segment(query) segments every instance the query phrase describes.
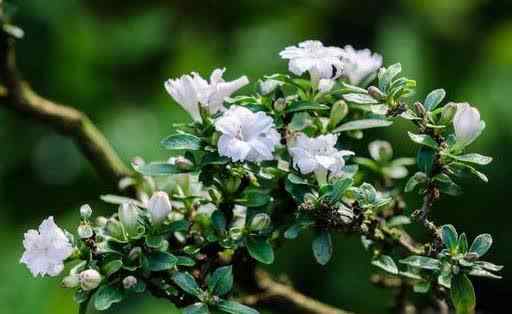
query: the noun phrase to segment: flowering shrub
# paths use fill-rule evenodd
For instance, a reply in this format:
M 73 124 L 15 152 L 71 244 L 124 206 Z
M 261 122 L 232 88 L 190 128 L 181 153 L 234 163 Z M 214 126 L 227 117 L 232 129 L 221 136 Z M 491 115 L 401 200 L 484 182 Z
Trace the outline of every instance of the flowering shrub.
M 291 74 L 276 74 L 264 77 L 256 83 L 257 92 L 250 95 L 232 96 L 250 82 L 245 76 L 230 82 L 223 80 L 224 68 L 213 71 L 209 82 L 195 72 L 164 83 L 168 94 L 192 116 L 193 122 L 176 125 L 176 132 L 162 140 L 163 147 L 173 152 L 173 157 L 163 162 L 133 161 L 133 167 L 141 176 L 121 180 L 120 187 L 137 187 L 137 197 L 106 195 L 101 199 L 118 207 L 112 216 L 92 218 L 93 210 L 86 204 L 80 209 L 81 221 L 75 237 L 59 228 L 51 217 L 42 222 L 39 231 L 31 230 L 25 234 L 25 252 L 21 260 L 35 276 L 56 276 L 64 270 L 64 263 L 73 264 L 63 281 L 63 286 L 76 289 L 76 299 L 83 314 L 90 300 L 98 310 L 104 310 L 134 293 L 148 292 L 170 300 L 188 314 L 215 311 L 246 314 L 259 312 L 236 301 L 233 289 L 244 269 L 241 265 L 270 264 L 274 261 L 274 249 L 309 229 L 315 233 L 311 246 L 315 260 L 324 266 L 334 257 L 332 233 L 356 234 L 373 257 L 371 263 L 391 277 L 399 277 L 419 293 L 430 292 L 441 298 L 449 296 L 457 313 L 471 313 L 475 306 L 475 295 L 469 276 L 496 278 L 502 267 L 480 260 L 493 244 L 490 234 L 481 234 L 470 244 L 465 233 L 458 234 L 452 225 L 438 226 L 428 218 L 434 202 L 444 194 L 451 196 L 459 195 L 462 189 L 456 182 L 459 177 L 469 176 L 486 182 L 488 178 L 475 167 L 490 164 L 492 158 L 465 151 L 486 127 L 477 109 L 466 103 L 443 103 L 445 90 L 435 89 L 422 101 L 413 100 L 415 81 L 400 76 L 401 64 L 382 67 L 382 56 L 369 51 L 325 46 L 320 41 L 307 41 L 282 50 L 280 56 L 288 61 Z M 419 147 L 416 158 L 394 158 L 392 147 L 387 141 L 375 140 L 369 143 L 369 158 L 364 151 L 355 152 L 356 143 L 364 138 L 366 129 L 390 127 L 396 119 L 409 120 L 415 128 L 407 137 Z M 405 226 L 414 222 L 425 227 L 431 237 L 427 243 L 416 242 L 405 231 Z M 423 197 L 421 209 L 407 210 L 402 193 L 414 191 Z M 418 171 L 409 175 L 415 164 Z

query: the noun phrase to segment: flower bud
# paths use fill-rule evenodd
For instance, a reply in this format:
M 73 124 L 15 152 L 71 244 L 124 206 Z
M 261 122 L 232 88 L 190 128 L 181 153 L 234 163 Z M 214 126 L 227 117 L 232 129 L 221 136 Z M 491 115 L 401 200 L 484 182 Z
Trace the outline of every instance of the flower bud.
M 97 217 L 95 222 L 97 226 L 102 227 L 106 226 L 106 225 L 108 221 L 108 219 L 107 218 L 103 216 L 98 216 L 100 217 Z
M 99 272 L 93 269 L 89 269 L 84 271 L 79 274 L 79 280 L 81 288 L 85 291 L 89 291 L 94 289 L 98 287 L 102 281 L 102 277 Z
M 386 96 L 385 95 L 380 89 L 375 86 L 371 86 L 369 87 L 368 88 L 368 94 L 374 98 L 378 100 L 380 100 L 385 99 Z
M 334 128 L 337 125 L 345 118 L 348 113 L 348 106 L 345 101 L 341 100 L 339 100 L 333 104 L 330 114 L 330 119 L 329 123 L 330 127 Z
M 274 108 L 277 112 L 281 112 L 285 110 L 287 104 L 285 99 L 283 98 L 278 98 L 274 103 Z
M 182 156 L 181 156 L 174 158 L 174 163 L 180 171 L 187 171 L 191 170 L 194 166 L 193 162 L 186 158 Z
M 452 102 L 446 104 L 443 108 L 439 122 L 446 125 L 450 123 L 454 117 L 457 110 L 457 104 Z
M 150 213 L 152 223 L 155 225 L 159 225 L 167 218 L 170 213 L 172 209 L 168 194 L 165 192 L 159 191 L 154 193 L 148 202 L 148 209 Z
M 241 182 L 241 180 L 239 177 L 233 176 L 228 177 L 225 182 L 225 186 L 226 190 L 230 193 L 233 193 L 237 191 L 240 186 Z
M 74 288 L 78 287 L 80 283 L 79 276 L 78 274 L 71 274 L 65 277 L 64 277 L 61 283 L 62 287 L 67 288 Z
M 377 140 L 372 142 L 369 145 L 369 151 L 370 155 L 374 160 L 379 161 L 385 161 L 383 162 L 389 161 L 392 159 L 393 153 L 392 147 L 390 143 L 386 141 Z
M 86 219 L 91 217 L 92 213 L 92 209 L 89 204 L 85 204 L 80 207 L 80 214 L 82 218 Z
M 122 282 L 125 289 L 130 289 L 137 285 L 137 281 L 136 277 L 132 276 L 128 276 L 124 278 Z
M 481 126 L 480 113 L 476 108 L 472 107 L 467 103 L 458 103 L 457 106 L 457 111 L 454 116 L 453 123 L 456 137 L 458 145 L 466 146 L 473 142 L 479 135 L 481 131 Z
M 135 261 L 141 256 L 142 252 L 142 251 L 141 247 L 135 247 L 129 252 L 128 257 L 128 259 L 131 261 Z
M 119 219 L 128 235 L 133 236 L 137 235 L 138 231 L 139 223 L 138 218 L 139 220 L 139 210 L 135 204 L 128 202 L 129 203 L 124 203 L 119 206 L 118 213 Z
M 265 229 L 270 225 L 271 219 L 269 215 L 265 213 L 257 213 L 253 218 L 251 222 L 250 227 L 251 231 L 261 231 Z
M 88 224 L 90 223 L 81 223 L 78 228 L 77 231 L 78 234 L 81 239 L 87 239 L 92 237 L 94 233 L 92 227 Z

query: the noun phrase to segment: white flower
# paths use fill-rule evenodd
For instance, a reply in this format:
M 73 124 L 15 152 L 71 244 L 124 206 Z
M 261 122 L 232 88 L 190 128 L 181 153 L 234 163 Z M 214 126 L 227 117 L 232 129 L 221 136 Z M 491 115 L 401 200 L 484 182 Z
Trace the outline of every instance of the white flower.
M 29 230 L 25 233 L 23 243 L 25 250 L 20 262 L 26 264 L 35 277 L 41 275 L 57 276 L 63 270 L 64 266 L 63 261 L 71 255 L 73 250 L 72 246 L 65 234 L 63 230 L 58 227 L 55 223 L 53 217 L 49 217 L 40 224 L 39 231 L 35 230 Z
M 284 82 L 272 79 L 267 79 L 264 81 L 260 82 L 259 86 L 260 88 L 260 93 L 263 95 L 267 95 L 274 91 L 277 87 L 281 86 L 285 83 Z
M 457 106 L 457 110 L 454 117 L 453 122 L 456 138 L 458 143 L 463 146 L 466 146 L 473 142 L 480 134 L 482 129 L 482 124 L 479 111 L 476 108 L 472 107 L 467 103 L 458 103 Z
M 79 276 L 80 287 L 85 291 L 89 291 L 94 289 L 98 287 L 102 280 L 102 277 L 99 272 L 93 269 L 89 269 L 80 273 Z
M 198 74 L 194 72 L 189 75 L 184 75 L 177 79 L 169 79 L 164 84 L 167 91 L 175 100 L 179 104 L 190 114 L 194 121 L 202 122 L 199 106 L 203 106 L 210 114 L 214 114 L 225 109 L 223 105 L 224 100 L 232 94 L 249 83 L 248 77 L 243 76 L 236 80 L 228 82 L 224 81 L 223 76 L 225 69 L 215 69 L 211 74 L 209 83 Z
M 355 154 L 351 151 L 343 150 L 339 151 L 335 147 L 337 140 L 337 136 L 332 134 L 322 135 L 315 138 L 311 138 L 302 133 L 300 133 L 290 146 L 289 151 L 293 159 L 294 166 L 299 169 L 302 174 L 308 174 L 314 172 L 325 172 L 330 171 L 332 176 L 338 176 L 342 174 L 345 163 L 343 157 Z
M 319 41 L 309 40 L 298 44 L 298 47 L 292 46 L 286 48 L 280 52 L 280 56 L 284 59 L 289 59 L 289 71 L 299 76 L 305 72 L 309 72 L 313 86 L 316 88 L 320 79 L 335 79 L 341 75 L 343 66 L 342 67 L 341 57 L 343 53 L 343 49 L 336 47 L 326 47 Z
M 161 224 L 168 216 L 171 212 L 172 208 L 169 197 L 167 193 L 162 191 L 158 191 L 153 193 L 152 197 L 149 200 L 147 206 L 150 213 L 152 223 L 155 225 Z
M 382 65 L 383 60 L 382 56 L 376 53 L 372 53 L 369 49 L 355 50 L 351 45 L 346 45 L 342 52 L 342 58 L 344 74 L 349 80 L 351 84 L 356 85 L 360 84 L 363 80 L 373 73 L 375 73 Z
M 220 155 L 229 157 L 235 162 L 244 160 L 255 162 L 274 159 L 273 153 L 276 145 L 280 143 L 280 134 L 275 130 L 272 118 L 263 112 L 254 113 L 245 107 L 237 106 L 232 106 L 229 110 L 224 113 L 215 123 L 216 130 L 222 133 L 218 143 L 218 150 Z

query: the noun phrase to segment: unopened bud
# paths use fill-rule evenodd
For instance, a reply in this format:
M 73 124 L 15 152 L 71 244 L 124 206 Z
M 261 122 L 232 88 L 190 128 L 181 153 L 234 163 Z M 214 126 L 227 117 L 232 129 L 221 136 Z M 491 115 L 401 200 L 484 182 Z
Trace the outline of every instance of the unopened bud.
M 179 170 L 186 171 L 192 170 L 194 166 L 193 162 L 186 158 L 182 156 L 180 156 L 175 158 L 174 163 L 177 167 Z
M 90 223 L 81 223 L 78 228 L 77 231 L 78 234 L 81 239 L 85 239 L 90 238 L 92 237 L 94 233 L 92 227 L 88 224 Z
M 377 140 L 372 142 L 369 145 L 369 149 L 370 155 L 374 160 L 378 161 L 382 161 L 386 162 L 391 160 L 393 155 L 393 151 L 392 147 L 390 143 L 386 141 Z
M 65 277 L 64 277 L 61 283 L 62 287 L 67 288 L 73 288 L 78 287 L 80 283 L 79 276 L 78 274 L 71 274 Z
M 380 100 L 385 99 L 386 95 L 378 88 L 375 86 L 371 86 L 366 90 L 368 90 L 368 94 L 374 98 L 378 100 Z
M 329 125 L 333 128 L 337 125 L 345 118 L 348 113 L 348 106 L 346 102 L 342 100 L 338 100 L 340 101 L 335 102 L 332 107 L 331 109 L 329 121 Z
M 283 98 L 278 98 L 274 103 L 274 108 L 277 112 L 281 112 L 285 110 L 287 105 L 286 102 L 287 101 Z
M 125 203 L 119 206 L 118 213 L 119 219 L 128 235 L 133 236 L 137 234 L 139 230 L 138 231 L 139 225 L 139 210 L 135 204 L 131 203 Z
M 237 191 L 240 186 L 241 182 L 241 180 L 239 177 L 231 176 L 226 180 L 226 182 L 225 186 L 228 193 L 233 193 Z
M 168 216 L 171 212 L 172 208 L 169 197 L 167 193 L 162 191 L 154 192 L 151 198 L 148 202 L 148 208 L 151 217 L 151 221 L 153 225 L 159 225 L 165 220 L 166 220 Z
M 102 227 L 106 226 L 106 225 L 108 221 L 108 219 L 107 218 L 103 216 L 100 216 L 96 218 L 95 222 L 98 227 Z
M 265 213 L 257 213 L 253 218 L 251 222 L 250 229 L 253 231 L 261 231 L 265 229 L 270 225 L 271 219 L 269 215 Z
M 473 252 L 467 252 L 469 253 L 465 254 L 464 258 L 466 261 L 473 262 L 477 260 L 478 260 L 479 256 L 477 253 Z
M 124 278 L 122 282 L 125 289 L 129 289 L 132 288 L 137 285 L 137 279 L 133 276 L 128 276 Z
M 80 214 L 82 218 L 86 219 L 91 217 L 92 213 L 92 209 L 89 204 L 85 204 L 80 207 Z
M 79 276 L 80 287 L 85 291 L 89 291 L 94 289 L 98 287 L 102 281 L 102 277 L 99 272 L 93 269 L 89 269 L 80 273 Z
M 135 261 L 141 256 L 142 252 L 142 251 L 141 247 L 135 247 L 129 252 L 128 257 L 128 259 L 131 261 Z

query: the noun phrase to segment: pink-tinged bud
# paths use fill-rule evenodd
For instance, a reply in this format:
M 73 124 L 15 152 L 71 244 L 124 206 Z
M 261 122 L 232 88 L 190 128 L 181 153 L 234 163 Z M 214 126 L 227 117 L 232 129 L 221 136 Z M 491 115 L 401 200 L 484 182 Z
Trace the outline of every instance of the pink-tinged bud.
M 89 291 L 94 289 L 98 287 L 100 284 L 102 280 L 102 278 L 101 274 L 97 271 L 92 269 L 89 269 L 84 271 L 79 274 L 79 279 L 81 288 L 85 291 Z
M 137 285 L 137 281 L 136 277 L 132 276 L 128 276 L 124 278 L 122 282 L 125 289 L 130 289 Z
M 158 225 L 162 223 L 166 219 L 170 213 L 172 208 L 168 194 L 165 192 L 159 191 L 154 193 L 148 202 L 148 208 L 151 218 L 151 220 L 154 225 Z
M 459 103 L 457 106 L 457 111 L 454 117 L 453 122 L 457 143 L 463 146 L 466 146 L 473 142 L 480 134 L 482 129 L 481 124 L 480 113 L 476 108 L 472 107 L 467 103 Z

